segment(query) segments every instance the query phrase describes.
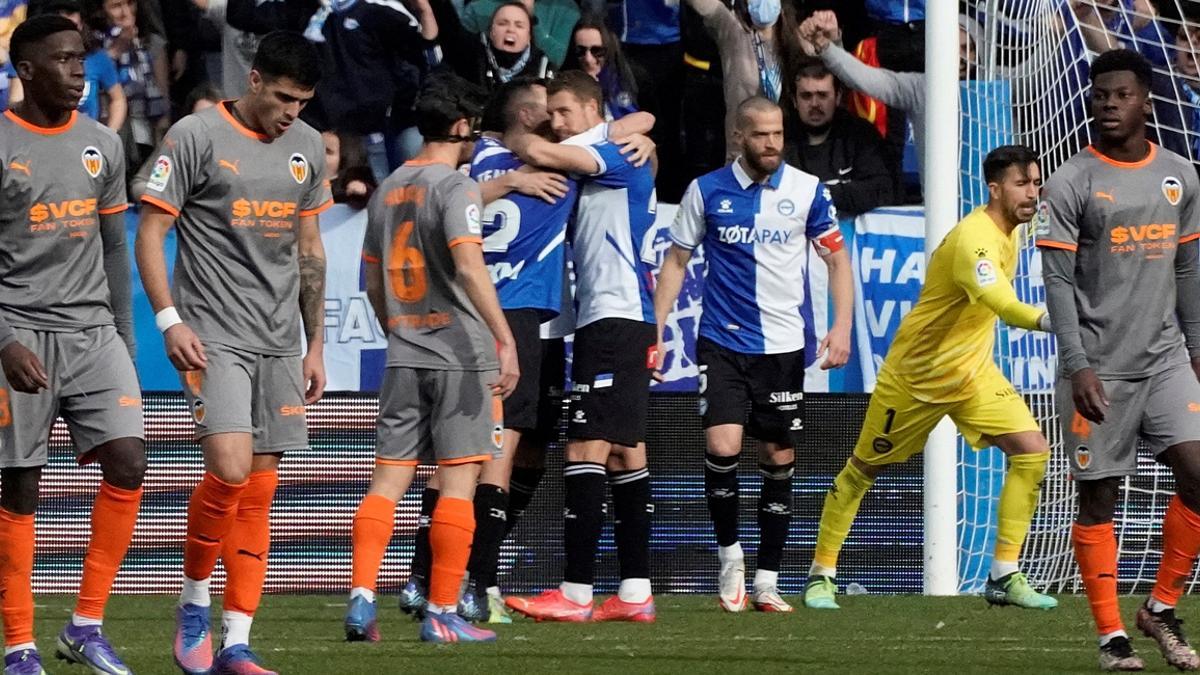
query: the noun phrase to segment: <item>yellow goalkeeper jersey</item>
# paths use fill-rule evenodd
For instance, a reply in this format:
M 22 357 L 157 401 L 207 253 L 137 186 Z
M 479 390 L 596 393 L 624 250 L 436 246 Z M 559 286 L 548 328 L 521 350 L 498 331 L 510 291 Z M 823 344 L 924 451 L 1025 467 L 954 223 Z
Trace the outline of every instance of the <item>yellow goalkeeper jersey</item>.
M 1017 266 L 1019 227 L 1007 236 L 980 206 L 970 213 L 951 230 L 929 260 L 924 286 L 915 307 L 904 317 L 886 356 L 883 368 L 918 400 L 933 403 L 948 403 L 972 398 L 987 369 L 995 369 L 993 353 L 997 308 L 1019 303 L 1010 283 Z M 1031 328 L 1036 326 L 1037 312 L 1033 316 Z

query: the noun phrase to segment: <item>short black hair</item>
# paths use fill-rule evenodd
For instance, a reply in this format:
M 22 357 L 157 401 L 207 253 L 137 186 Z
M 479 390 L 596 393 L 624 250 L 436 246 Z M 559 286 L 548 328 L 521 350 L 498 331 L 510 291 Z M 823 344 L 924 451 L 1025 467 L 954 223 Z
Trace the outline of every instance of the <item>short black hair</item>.
M 996 147 L 985 156 L 983 163 L 984 178 L 986 183 L 1000 182 L 1009 167 L 1016 166 L 1026 168 L 1032 164 L 1040 164 L 1037 153 L 1031 148 L 1024 145 L 1015 144 Z
M 1099 76 L 1107 73 L 1125 71 L 1131 72 L 1142 86 L 1148 90 L 1151 88 L 1153 74 L 1151 65 L 1147 59 L 1138 52 L 1128 49 L 1114 49 L 1101 54 L 1091 63 L 1090 76 L 1093 85 Z
M 599 111 L 603 109 L 603 93 L 599 82 L 594 78 L 580 70 L 568 70 L 558 73 L 547 85 L 547 95 L 551 96 L 564 91 L 568 91 L 575 95 L 582 103 L 592 99 L 596 104 Z
M 418 130 L 426 141 L 443 141 L 449 139 L 451 129 L 456 122 L 463 119 L 474 120 L 480 117 L 483 113 L 487 98 L 485 90 L 479 86 L 451 72 L 441 72 L 427 78 L 417 99 L 415 109 Z
M 545 86 L 545 81 L 539 78 L 525 76 L 521 76 L 501 85 L 494 91 L 483 112 L 481 130 L 488 132 L 504 132 L 514 123 L 513 114 L 517 111 L 513 109 L 513 102 L 523 93 L 535 86 Z
M 252 64 L 252 69 L 256 71 L 266 80 L 287 78 L 304 88 L 313 89 L 321 77 L 321 62 L 319 53 L 314 45 L 301 34 L 293 31 L 277 30 L 267 34 L 260 42 Z
M 82 3 L 78 0 L 45 0 L 38 4 L 35 16 L 46 15 L 56 15 L 78 13 L 82 15 L 83 11 Z
M 28 51 L 49 36 L 63 32 L 72 32 L 79 33 L 78 28 L 71 20 L 59 15 L 41 15 L 22 22 L 13 33 L 10 42 L 10 62 L 14 65 L 29 58 Z

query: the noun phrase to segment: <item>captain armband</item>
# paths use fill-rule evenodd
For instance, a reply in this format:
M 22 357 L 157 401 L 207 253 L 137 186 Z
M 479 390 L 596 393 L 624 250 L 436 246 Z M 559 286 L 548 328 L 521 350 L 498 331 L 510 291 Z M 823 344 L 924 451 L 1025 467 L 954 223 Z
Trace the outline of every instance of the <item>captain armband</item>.
M 834 253 L 843 249 L 845 245 L 845 240 L 839 228 L 835 228 L 826 234 L 814 240 L 814 244 L 819 255 L 827 255 Z

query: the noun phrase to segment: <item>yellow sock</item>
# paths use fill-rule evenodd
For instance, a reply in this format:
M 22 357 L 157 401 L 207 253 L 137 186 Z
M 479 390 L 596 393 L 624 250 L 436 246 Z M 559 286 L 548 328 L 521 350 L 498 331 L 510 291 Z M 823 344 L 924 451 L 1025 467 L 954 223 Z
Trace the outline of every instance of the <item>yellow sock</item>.
M 1045 474 L 1049 453 L 1015 455 L 1009 458 L 1010 465 L 1006 475 L 999 502 L 998 529 L 994 558 L 1000 562 L 1013 563 L 1017 562 L 1038 501 L 1041 483 Z
M 849 531 L 863 497 L 873 484 L 874 480 L 869 478 L 849 461 L 835 479 L 834 483 L 825 498 L 814 555 L 814 564 L 829 569 L 835 568 L 840 551 Z

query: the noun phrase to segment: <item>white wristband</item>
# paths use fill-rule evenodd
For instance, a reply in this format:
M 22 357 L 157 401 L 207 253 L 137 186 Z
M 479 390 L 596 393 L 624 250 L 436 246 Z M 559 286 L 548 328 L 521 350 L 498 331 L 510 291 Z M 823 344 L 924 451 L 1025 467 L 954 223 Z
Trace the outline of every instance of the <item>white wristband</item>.
M 155 316 L 156 325 L 160 332 L 164 333 L 170 328 L 183 322 L 174 306 L 169 306 L 158 312 Z

